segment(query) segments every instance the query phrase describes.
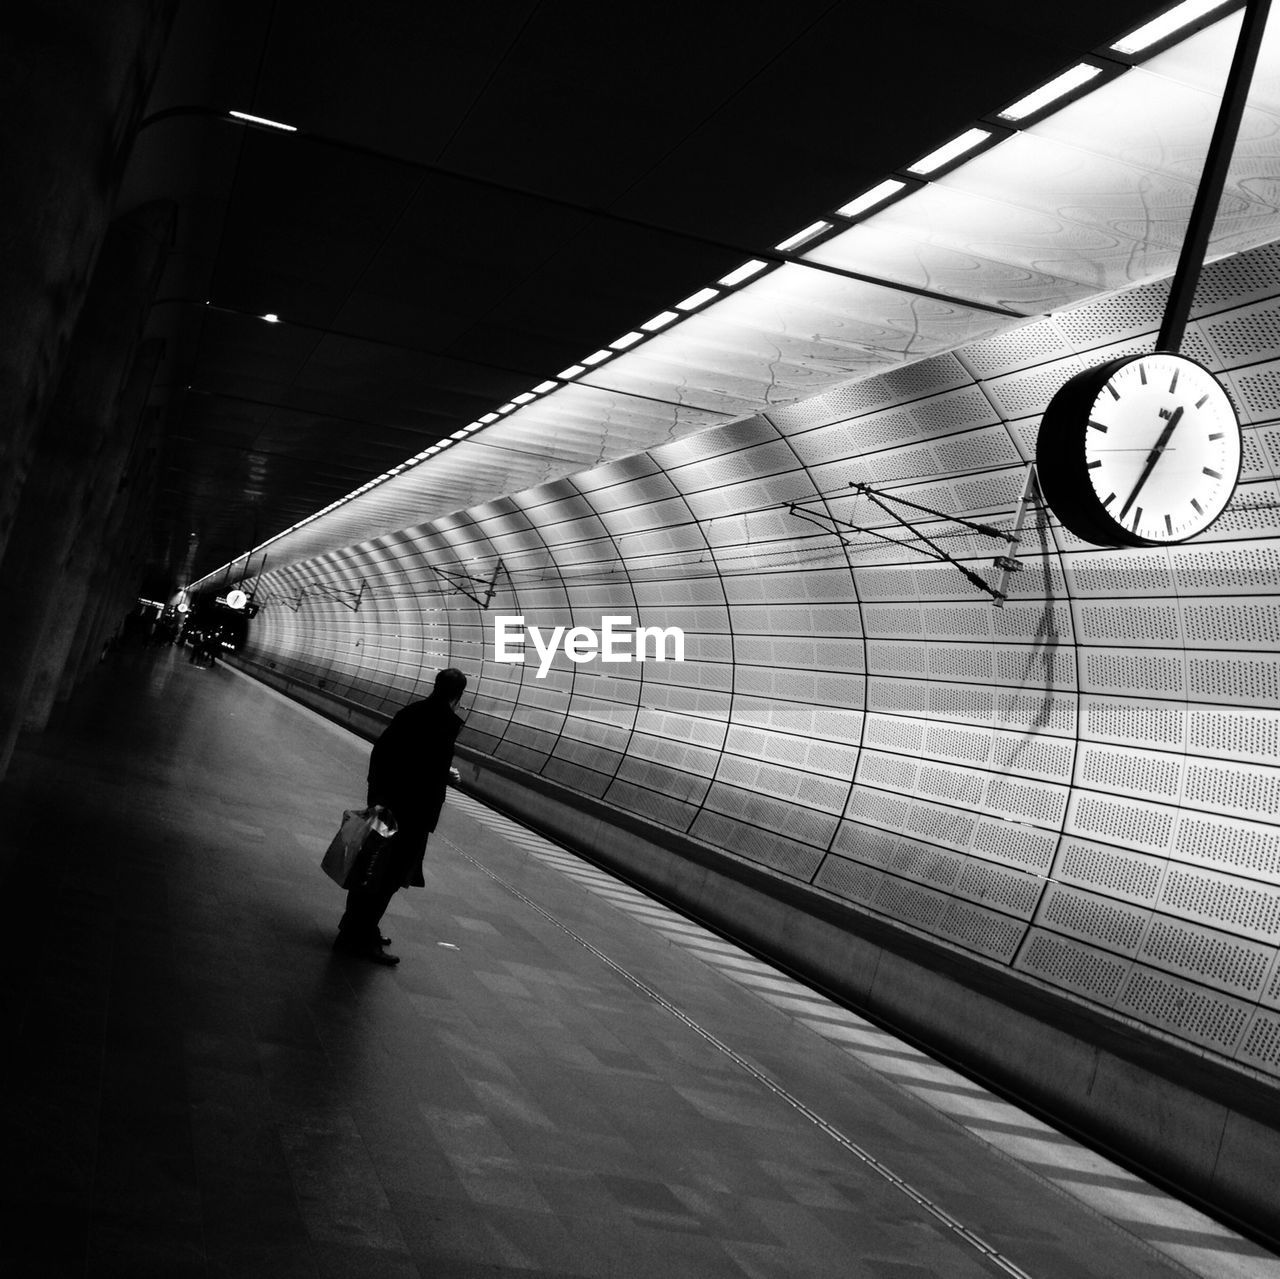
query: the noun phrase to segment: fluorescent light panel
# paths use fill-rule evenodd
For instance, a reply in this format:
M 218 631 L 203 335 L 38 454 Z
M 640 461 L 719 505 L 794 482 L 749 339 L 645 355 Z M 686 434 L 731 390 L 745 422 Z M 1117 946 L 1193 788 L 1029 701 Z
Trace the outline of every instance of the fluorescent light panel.
M 651 332 L 663 327 L 680 318 L 676 311 L 664 311 L 639 326 L 645 330 Z
M 945 166 L 974 149 L 991 136 L 988 130 L 977 128 L 971 128 L 908 167 L 908 172 L 920 174 L 929 174 Z
M 588 356 L 583 358 L 582 363 L 589 366 L 594 366 L 610 358 L 615 352 L 607 349 L 601 349 Z
M 232 110 L 228 114 L 232 117 L 239 120 L 287 132 L 296 132 L 298 127 L 246 113 Z
M 524 404 L 529 402 L 535 398 L 534 394 L 531 392 L 525 392 L 513 397 L 513 402 L 516 404 Z
M 765 269 L 769 264 L 765 261 L 753 259 L 745 263 L 717 281 L 721 285 L 731 287 L 746 281 Z
M 625 334 L 611 343 L 610 346 L 613 350 L 618 351 L 624 350 L 634 345 L 645 337 L 644 333 L 637 331 L 632 331 Z
M 1101 74 L 1100 68 L 1081 63 L 1064 72 L 1049 82 L 998 113 L 998 118 L 1013 121 L 1020 120 L 1035 114 L 1054 102 L 1072 93 Z
M 846 217 L 854 217 L 865 212 L 895 195 L 906 187 L 906 183 L 895 179 L 887 179 L 838 209 L 837 212 Z
M 700 290 L 674 305 L 677 309 L 683 311 L 692 310 L 721 295 L 718 290 L 709 287 Z
M 773 247 L 777 250 L 784 252 L 788 252 L 800 247 L 831 228 L 832 223 L 820 220 L 811 224 Z
M 1193 23 L 1217 9 L 1224 7 L 1228 0 L 1185 0 L 1160 16 L 1138 28 L 1110 47 L 1115 51 L 1126 54 L 1138 53 L 1162 41 L 1182 28 Z

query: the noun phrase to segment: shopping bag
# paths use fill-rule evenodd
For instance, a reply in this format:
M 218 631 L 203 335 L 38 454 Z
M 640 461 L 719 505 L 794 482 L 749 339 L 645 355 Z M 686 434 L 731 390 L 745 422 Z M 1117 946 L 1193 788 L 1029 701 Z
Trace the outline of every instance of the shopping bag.
M 321 863 L 322 870 L 341 886 L 346 887 L 351 871 L 362 851 L 369 852 L 377 845 L 384 842 L 396 833 L 396 823 L 389 809 L 375 804 L 372 808 L 344 811 L 341 825 L 325 853 Z

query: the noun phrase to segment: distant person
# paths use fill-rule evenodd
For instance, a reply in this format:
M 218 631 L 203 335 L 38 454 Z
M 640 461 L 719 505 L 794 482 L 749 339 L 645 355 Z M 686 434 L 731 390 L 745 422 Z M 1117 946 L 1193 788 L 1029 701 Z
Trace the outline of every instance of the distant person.
M 191 652 L 189 659 L 190 664 L 200 667 L 212 667 L 217 654 L 218 644 L 218 637 L 216 633 L 201 630 L 193 632 L 189 637 Z
M 389 808 L 398 830 L 368 858 L 359 858 L 349 878 L 346 908 L 333 949 L 386 965 L 399 963 L 399 957 L 383 949 L 391 941 L 380 934 L 380 921 L 396 889 L 403 887 L 424 887 L 423 864 L 428 836 L 436 827 L 449 783 L 460 779 L 452 764 L 454 744 L 463 723 L 455 709 L 467 685 L 466 675 L 454 667 L 439 671 L 430 697 L 401 709 L 374 744 L 370 759 L 367 802 Z

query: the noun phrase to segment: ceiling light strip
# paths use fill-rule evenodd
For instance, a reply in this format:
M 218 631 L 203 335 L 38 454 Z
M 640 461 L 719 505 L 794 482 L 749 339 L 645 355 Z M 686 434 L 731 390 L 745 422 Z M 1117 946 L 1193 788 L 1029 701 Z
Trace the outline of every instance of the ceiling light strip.
M 756 276 L 769 267 L 770 263 L 764 260 L 753 258 L 719 279 L 717 283 L 724 287 L 732 287 L 742 283 Z
M 720 290 L 708 287 L 702 289 L 679 302 L 675 304 L 677 310 L 684 311 L 690 311 L 698 308 L 710 301 L 721 296 Z
M 654 332 L 681 318 L 677 312 L 668 310 L 662 312 L 641 324 L 640 328 L 648 332 Z
M 915 187 L 908 188 L 908 183 L 900 179 L 892 178 L 883 181 L 837 209 L 837 213 L 848 218 L 854 218 L 879 207 L 909 189 L 919 189 Z
M 677 310 L 661 311 L 634 330 L 556 374 L 558 381 L 547 380 L 435 444 L 413 458 L 269 540 L 269 544 L 399 473 L 405 467 L 427 458 L 540 396 L 551 392 L 683 318 L 680 312 L 688 313 L 724 296 L 719 289 L 732 289 L 755 278 L 775 263 L 754 257 L 715 281 L 719 288 L 703 288 L 675 305 Z M 1004 136 L 1004 131 L 976 125 L 904 168 L 903 173 L 917 182 L 892 177 L 884 180 L 834 211 L 842 218 L 855 220 L 920 187 L 922 181 Z M 1184 28 L 1240 0 L 1186 0 L 1109 46 L 1117 53 L 1132 55 L 1157 45 Z M 998 112 L 994 119 L 1011 125 L 1035 116 L 1065 98 L 1079 95 L 1103 73 L 1103 68 L 1080 62 Z M 774 253 L 791 253 L 826 235 L 836 224 L 821 218 L 773 246 Z M 1022 318 L 1019 312 L 925 290 L 911 289 L 913 293 L 957 305 Z M 796 264 L 826 270 L 856 280 L 902 291 L 902 284 L 800 259 Z M 235 111 L 227 114 L 244 122 L 287 132 L 297 132 L 297 127 Z M 278 323 L 278 315 L 266 314 L 261 319 Z
M 1185 1 L 1139 27 L 1109 47 L 1115 52 L 1128 55 L 1138 54 L 1152 48 L 1205 17 L 1228 6 L 1233 0 L 1183 0 Z
M 774 245 L 774 249 L 780 252 L 791 252 L 798 248 L 810 243 L 832 229 L 833 223 L 823 220 L 818 220 L 804 228 L 790 237 Z
M 996 118 L 1007 121 L 1020 121 L 1037 114 L 1049 106 L 1078 91 L 1102 74 L 1102 68 L 1085 63 L 1079 63 L 999 112 Z
M 990 130 L 974 126 L 906 167 L 909 174 L 928 175 L 946 167 L 985 144 L 993 135 Z
M 232 110 L 227 113 L 232 118 L 247 123 L 283 132 L 295 133 L 299 131 L 296 126 L 243 112 Z

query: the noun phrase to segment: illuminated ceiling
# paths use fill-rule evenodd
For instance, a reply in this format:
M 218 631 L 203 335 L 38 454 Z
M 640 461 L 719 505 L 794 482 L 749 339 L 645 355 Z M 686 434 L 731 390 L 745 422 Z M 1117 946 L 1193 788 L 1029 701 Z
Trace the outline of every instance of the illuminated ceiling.
M 277 3 L 267 18 L 246 3 L 236 28 L 226 5 L 186 6 L 139 145 L 124 205 L 166 193 L 181 199 L 182 227 L 151 330 L 167 339 L 168 360 L 155 393 L 169 432 L 152 570 L 175 584 L 210 572 L 336 502 L 342 504 L 267 546 L 274 566 L 408 525 L 955 346 L 1065 304 L 1172 271 L 1239 19 L 1232 16 L 1131 70 L 1106 45 L 1158 10 L 1149 4 L 1080 4 L 1069 13 L 1011 3 L 986 5 L 979 24 L 950 5 L 788 5 L 785 16 L 744 6 L 650 7 L 645 25 L 571 6 L 512 5 L 484 23 L 403 4 L 348 6 Z M 1215 239 L 1215 255 L 1276 237 L 1280 71 L 1269 41 Z M 1013 124 L 999 111 L 1091 53 L 1101 87 L 1054 114 Z M 978 122 L 992 134 L 975 158 L 919 178 L 912 166 Z M 903 196 L 851 222 L 834 213 L 896 173 Z M 866 49 L 911 46 L 911 83 Z M 234 107 L 299 126 L 295 135 L 227 120 Z M 344 503 L 342 498 L 416 457 L 420 462 Z M 744 282 L 722 287 L 748 262 L 765 266 Z M 784 249 L 818 219 L 831 229 Z

